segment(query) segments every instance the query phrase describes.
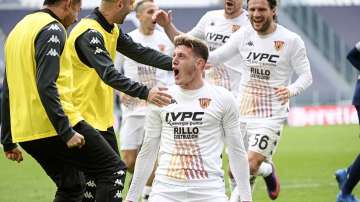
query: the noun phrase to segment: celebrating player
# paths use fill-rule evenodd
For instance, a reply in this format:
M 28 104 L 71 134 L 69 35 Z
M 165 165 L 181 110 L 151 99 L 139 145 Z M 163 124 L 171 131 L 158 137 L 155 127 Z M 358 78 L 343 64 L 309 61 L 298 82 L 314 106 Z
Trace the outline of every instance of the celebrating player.
M 276 22 L 276 14 L 277 0 L 248 0 L 248 9 L 251 26 L 244 27 L 240 30 L 232 35 L 228 42 L 215 51 L 210 53 L 210 63 L 221 63 L 237 55 L 244 61 L 245 66 L 239 66 L 242 70 L 242 77 L 240 85 L 239 101 L 240 107 L 240 117 L 244 130 L 249 138 L 249 150 L 248 154 L 252 179 L 250 180 L 254 182 L 255 176 L 260 175 L 264 177 L 266 183 L 269 196 L 273 200 L 278 197 L 280 190 L 280 185 L 272 161 L 272 157 L 279 142 L 282 129 L 287 117 L 289 105 L 289 98 L 301 94 L 312 82 L 312 76 L 304 44 L 301 38 L 296 34 L 290 31 Z M 292 84 L 290 81 L 293 71 L 299 76 Z M 231 200 L 236 200 L 237 196 L 235 189 Z
M 159 158 L 152 190 L 149 201 L 156 202 L 180 202 L 184 201 L 213 202 L 223 202 L 227 201 L 223 179 L 223 172 L 221 168 L 222 161 L 221 156 L 224 141 L 227 145 L 229 152 L 229 161 L 243 201 L 252 201 L 249 180 L 249 167 L 246 152 L 241 137 L 239 123 L 239 114 L 233 95 L 224 88 L 215 86 L 204 81 L 202 77 L 208 54 L 208 47 L 198 39 L 187 36 L 180 36 L 175 39 L 175 48 L 173 56 L 173 66 L 176 85 L 169 88 L 168 93 L 175 99 L 172 104 L 162 108 L 152 107 L 148 113 L 146 118 L 144 143 L 138 155 L 133 178 L 127 197 L 127 201 L 136 202 L 136 197 L 145 184 L 146 180 L 150 175 L 156 159 L 159 147 Z

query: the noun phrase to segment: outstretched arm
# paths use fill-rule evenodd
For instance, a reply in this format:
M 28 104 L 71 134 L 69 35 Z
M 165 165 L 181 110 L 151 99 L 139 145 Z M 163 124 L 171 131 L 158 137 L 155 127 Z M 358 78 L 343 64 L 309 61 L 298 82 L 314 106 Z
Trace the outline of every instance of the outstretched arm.
M 121 30 L 120 29 L 120 33 L 119 37 L 117 41 L 117 51 L 118 51 L 127 57 L 139 63 L 140 63 L 151 66 L 161 69 L 169 71 L 172 71 L 172 57 L 171 57 L 153 49 L 148 47 L 143 46 L 139 43 L 134 42 L 130 36 L 121 32 Z

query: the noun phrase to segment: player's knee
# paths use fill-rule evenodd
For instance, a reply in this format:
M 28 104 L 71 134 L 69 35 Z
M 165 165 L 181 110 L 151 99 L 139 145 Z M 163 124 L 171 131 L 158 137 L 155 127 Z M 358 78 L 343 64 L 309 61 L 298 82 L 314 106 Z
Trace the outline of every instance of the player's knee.
M 262 162 L 254 158 L 249 158 L 250 176 L 251 175 L 256 175 L 260 166 Z

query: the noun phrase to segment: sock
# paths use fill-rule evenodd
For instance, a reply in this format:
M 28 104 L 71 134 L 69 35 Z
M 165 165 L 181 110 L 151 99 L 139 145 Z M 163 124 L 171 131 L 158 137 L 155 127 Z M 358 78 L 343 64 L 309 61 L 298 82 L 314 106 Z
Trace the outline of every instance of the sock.
M 255 186 L 255 184 L 256 176 L 252 175 L 250 177 L 250 182 L 251 190 L 253 193 Z
M 230 186 L 231 190 L 235 190 L 234 189 L 236 186 L 237 185 L 235 180 L 236 179 L 232 178 L 229 177 L 230 182 Z
M 142 193 L 142 200 L 143 202 L 147 202 L 149 198 L 149 195 L 151 191 L 152 187 L 150 186 L 145 186 Z
M 358 155 L 356 159 L 352 165 L 349 168 L 347 172 L 348 172 L 348 177 L 342 188 L 342 193 L 346 195 L 347 194 L 351 194 L 354 188 L 359 181 L 360 177 L 360 155 Z
M 259 168 L 258 173 L 258 175 L 260 175 L 264 177 L 265 177 L 269 176 L 272 172 L 272 168 L 271 164 L 266 162 L 262 162 L 262 163 Z

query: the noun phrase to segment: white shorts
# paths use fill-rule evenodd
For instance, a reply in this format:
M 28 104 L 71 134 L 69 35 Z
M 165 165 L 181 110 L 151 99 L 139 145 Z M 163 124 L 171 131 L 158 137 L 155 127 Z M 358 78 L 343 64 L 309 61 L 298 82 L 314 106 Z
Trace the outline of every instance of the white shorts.
M 228 198 L 225 194 L 225 188 L 223 184 L 223 188 L 215 187 L 194 187 L 190 185 L 188 186 L 182 186 L 164 183 L 158 181 L 154 181 L 152 187 L 152 191 L 150 194 L 149 202 L 228 202 Z
M 129 116 L 123 120 L 123 123 L 120 132 L 120 149 L 123 150 L 138 150 L 142 144 L 144 136 L 144 132 L 145 116 Z
M 251 151 L 258 153 L 262 155 L 267 159 L 264 160 L 271 162 L 272 158 L 272 156 L 275 152 L 280 140 L 280 136 L 283 128 L 283 125 L 273 124 L 275 125 L 267 124 L 269 125 L 263 124 L 260 125 L 256 123 L 246 123 L 245 128 L 245 135 L 247 139 L 248 137 L 248 144 L 246 145 L 248 150 Z

